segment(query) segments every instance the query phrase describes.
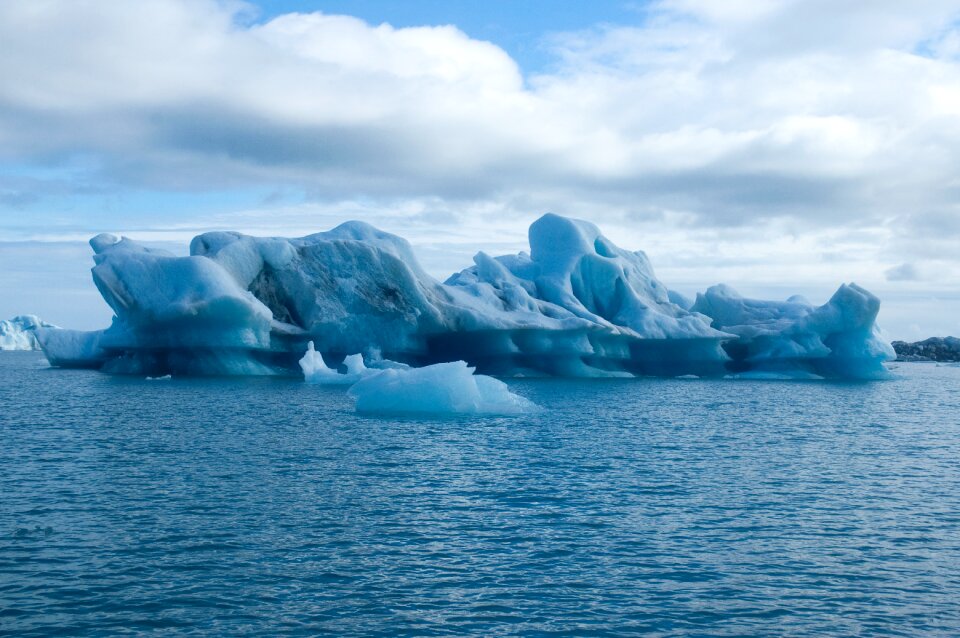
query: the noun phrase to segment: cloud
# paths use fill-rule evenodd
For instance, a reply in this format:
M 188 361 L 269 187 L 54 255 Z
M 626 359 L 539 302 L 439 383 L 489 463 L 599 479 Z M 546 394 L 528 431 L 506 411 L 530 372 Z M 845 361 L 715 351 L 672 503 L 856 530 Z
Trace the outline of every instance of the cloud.
M 915 281 L 920 278 L 917 268 L 911 263 L 904 263 L 897 266 L 887 269 L 884 273 L 887 281 L 893 282 L 902 281 Z
M 174 0 L 148 0 L 139 3 L 83 2 L 6 3 L 1 9 L 0 154 L 11 160 L 41 162 L 86 153 L 99 157 L 105 180 L 160 189 L 199 189 L 252 183 L 294 185 L 340 197 L 352 194 L 489 199 L 521 191 L 540 195 L 545 203 L 594 198 L 622 206 L 638 199 L 666 208 L 682 205 L 708 224 L 783 215 L 835 218 L 831 204 L 843 205 L 846 214 L 880 217 L 901 212 L 899 198 L 929 209 L 938 205 L 938 190 L 957 154 L 960 73 L 955 62 L 913 54 L 908 47 L 932 28 L 940 34 L 950 12 L 934 3 L 922 10 L 827 9 L 815 3 L 734 3 L 720 12 L 713 3 L 667 2 L 655 6 L 652 19 L 640 28 L 610 28 L 553 38 L 561 67 L 553 74 L 525 79 L 511 58 L 491 43 L 473 40 L 452 26 L 396 29 L 343 16 L 287 14 L 263 24 L 244 24 L 240 5 Z M 863 41 L 814 35 L 858 21 L 875 27 Z M 757 37 L 771 32 L 782 45 L 756 52 Z M 908 189 L 912 197 L 889 197 Z
M 148 0 L 142 3 L 76 2 L 10 3 L 2 6 L 0 116 L 4 155 L 18 161 L 41 161 L 78 153 L 97 153 L 112 179 L 159 188 L 200 188 L 218 183 L 283 182 L 356 193 L 491 197 L 510 190 L 574 190 L 627 200 L 672 195 L 672 183 L 725 181 L 750 200 L 749 182 L 762 190 L 785 180 L 817 180 L 837 196 L 857 195 L 865 209 L 885 200 L 857 188 L 892 172 L 927 184 L 941 177 L 956 153 L 959 72 L 955 64 L 884 46 L 883 37 L 901 48 L 945 20 L 948 12 L 933 3 L 926 11 L 851 9 L 830 13 L 830 26 L 865 19 L 880 31 L 839 55 L 834 44 L 851 38 L 804 40 L 804 46 L 782 40 L 784 32 L 821 33 L 827 11 L 813 3 L 735 3 L 720 13 L 712 3 L 662 2 L 648 26 L 559 36 L 553 41 L 562 66 L 556 74 L 531 77 L 529 88 L 513 60 L 493 44 L 473 40 L 451 26 L 396 29 L 343 16 L 287 14 L 263 24 L 243 25 L 235 4 Z M 775 33 L 781 48 L 756 55 L 757 35 Z M 717 208 L 710 189 L 687 205 L 696 212 Z M 904 171 L 911 154 L 926 153 L 925 170 Z M 935 131 L 927 129 L 931 110 L 950 120 Z M 747 204 L 753 217 L 782 213 Z M 836 192 L 837 179 L 849 179 L 852 193 Z

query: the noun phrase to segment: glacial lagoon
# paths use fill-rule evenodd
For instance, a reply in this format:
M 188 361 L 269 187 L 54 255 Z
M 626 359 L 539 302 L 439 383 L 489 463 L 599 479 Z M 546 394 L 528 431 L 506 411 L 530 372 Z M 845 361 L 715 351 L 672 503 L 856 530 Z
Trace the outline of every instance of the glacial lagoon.
M 637 635 L 951 635 L 960 630 L 960 367 L 895 363 L 893 380 L 863 382 L 658 379 L 507 379 L 510 389 L 544 408 L 518 417 L 387 418 L 359 416 L 344 388 L 317 386 L 286 378 L 147 379 L 49 368 L 39 352 L 0 353 L 0 442 L 0 633 L 12 635 L 99 635 L 160 629 L 179 634 L 254 635 Z

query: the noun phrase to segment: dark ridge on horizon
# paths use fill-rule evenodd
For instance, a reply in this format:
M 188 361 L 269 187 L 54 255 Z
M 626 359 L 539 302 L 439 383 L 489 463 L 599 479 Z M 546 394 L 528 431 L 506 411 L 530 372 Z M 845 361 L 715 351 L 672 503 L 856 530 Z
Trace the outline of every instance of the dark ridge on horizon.
M 925 361 L 948 362 L 960 362 L 960 338 L 950 336 L 946 337 L 931 337 L 924 340 L 915 342 L 893 341 L 892 345 L 897 354 L 897 361 Z

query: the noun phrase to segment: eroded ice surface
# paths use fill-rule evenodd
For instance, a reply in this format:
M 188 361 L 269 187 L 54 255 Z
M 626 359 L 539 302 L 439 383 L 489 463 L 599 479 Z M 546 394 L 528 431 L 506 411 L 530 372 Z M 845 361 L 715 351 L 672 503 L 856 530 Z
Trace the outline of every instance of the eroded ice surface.
M 358 380 L 347 392 L 355 399 L 357 411 L 363 413 L 456 414 L 513 415 L 528 413 L 540 409 L 534 403 L 525 398 L 511 392 L 505 383 L 489 376 L 473 374 L 476 370 L 463 361 L 456 361 L 427 366 L 419 368 L 382 370 Z
M 20 315 L 8 320 L 0 320 L 0 350 L 38 350 L 39 346 L 35 334 L 35 329 L 46 327 L 56 327 L 33 315 Z
M 317 359 L 307 361 L 316 376 L 326 374 L 320 366 L 360 352 L 416 366 L 463 359 L 483 374 L 584 376 L 683 375 L 718 376 L 755 370 L 787 374 L 792 370 L 817 376 L 875 376 L 891 353 L 874 328 L 878 300 L 855 285 L 843 286 L 829 303 L 817 308 L 798 300 L 772 303 L 741 299 L 726 288 L 714 288 L 692 301 L 667 289 L 656 277 L 645 254 L 618 248 L 591 223 L 548 214 L 535 221 L 529 232 L 530 252 L 494 257 L 478 252 L 472 266 L 440 283 L 423 272 L 406 241 L 361 222 L 347 222 L 330 231 L 295 239 L 252 237 L 232 232 L 210 232 L 194 238 L 189 257 L 179 257 L 110 235 L 99 235 L 90 241 L 95 253 L 94 282 L 116 315 L 113 324 L 95 338 L 51 338 L 40 342 L 51 361 L 78 361 L 93 353 L 90 363 L 108 372 L 156 376 L 166 374 L 296 374 L 308 342 L 314 342 Z

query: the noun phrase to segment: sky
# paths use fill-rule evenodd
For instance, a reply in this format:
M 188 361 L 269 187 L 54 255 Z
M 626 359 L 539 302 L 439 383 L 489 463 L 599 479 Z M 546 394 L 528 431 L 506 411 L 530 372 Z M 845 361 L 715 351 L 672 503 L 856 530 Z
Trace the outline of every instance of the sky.
M 34 0 L 0 3 L 0 318 L 31 312 L 63 326 L 87 329 L 106 326 L 111 314 L 91 283 L 89 236 L 111 231 L 186 255 L 189 238 L 203 231 L 228 229 L 263 235 L 300 236 L 358 218 L 410 239 L 426 269 L 440 279 L 469 265 L 476 250 L 499 254 L 525 249 L 527 225 L 546 211 L 593 221 L 619 246 L 646 251 L 663 283 L 688 295 L 722 281 L 751 296 L 783 299 L 797 292 L 821 303 L 843 282 L 855 281 L 882 297 L 881 324 L 890 338 L 916 339 L 960 331 L 960 1 L 703 0 L 599 1 L 533 0 L 316 0 L 139 0 Z

